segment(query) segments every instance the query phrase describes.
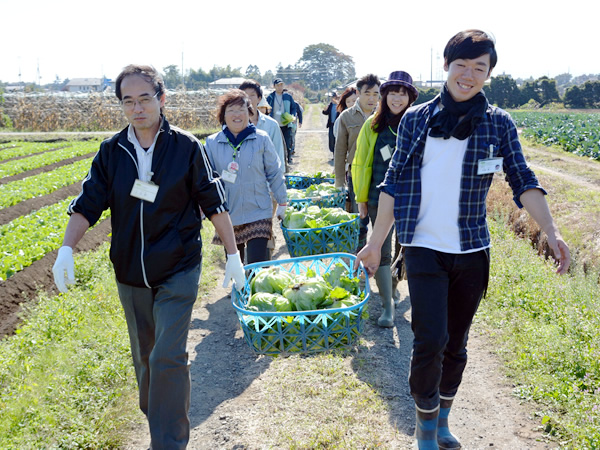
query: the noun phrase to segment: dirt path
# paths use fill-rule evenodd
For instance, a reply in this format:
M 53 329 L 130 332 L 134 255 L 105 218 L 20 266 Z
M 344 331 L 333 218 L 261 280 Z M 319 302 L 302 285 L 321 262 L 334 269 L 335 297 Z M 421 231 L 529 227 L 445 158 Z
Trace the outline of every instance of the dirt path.
M 275 375 L 271 358 L 253 356 L 244 340 L 227 291 L 218 285 L 211 293 L 206 293 L 195 309 L 189 340 L 189 349 L 193 387 L 190 414 L 192 429 L 189 449 L 254 449 L 265 448 L 265 437 L 261 432 L 261 426 L 268 417 L 260 416 L 260 405 L 265 399 L 270 381 Z M 543 436 L 535 429 L 539 423 L 530 418 L 530 411 L 512 396 L 512 385 L 502 374 L 502 367 L 491 351 L 490 340 L 475 331 L 471 335 L 469 350 L 470 361 L 450 419 L 453 431 L 460 437 L 465 449 L 497 448 L 502 449 L 542 449 L 551 447 L 537 440 Z M 367 344 L 359 349 L 365 363 L 363 368 L 348 358 L 347 365 L 349 371 L 353 371 L 360 382 L 369 383 L 389 406 L 388 427 L 381 432 L 385 448 L 403 449 L 411 447 L 415 424 L 413 403 L 409 393 L 407 380 L 412 336 L 410 325 L 410 305 L 406 282 L 401 282 L 400 287 L 403 300 L 396 315 L 395 328 L 382 330 L 375 324 L 380 312 L 380 302 L 375 284 L 370 284 L 375 292 L 369 304 L 369 317 L 363 335 Z M 327 147 L 327 134 L 323 132 L 325 116 L 314 120 L 311 127 L 310 120 L 297 135 L 298 157 L 290 170 L 313 166 L 317 160 L 324 171 L 331 167 L 331 157 Z M 128 449 L 146 449 L 150 442 L 145 423 L 133 430 Z M 288 258 L 281 232 L 276 228 L 279 233 L 274 259 Z M 286 370 L 285 366 L 289 364 L 291 370 L 299 361 L 291 358 L 287 360 L 278 360 L 278 370 Z M 318 151 L 307 151 L 305 144 L 315 138 L 323 143 Z M 289 443 L 280 443 L 270 448 L 289 448 Z
M 600 162 L 595 160 L 578 157 L 565 152 L 560 153 L 555 150 L 551 150 L 532 146 L 524 146 L 524 152 L 529 165 L 535 170 L 542 170 L 555 177 L 561 178 L 569 182 L 594 191 L 600 191 Z

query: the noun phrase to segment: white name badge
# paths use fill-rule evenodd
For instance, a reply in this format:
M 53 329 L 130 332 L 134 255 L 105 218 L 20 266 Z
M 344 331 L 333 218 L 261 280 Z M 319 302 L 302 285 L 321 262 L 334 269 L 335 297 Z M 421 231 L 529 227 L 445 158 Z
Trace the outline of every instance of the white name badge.
M 478 169 L 477 174 L 480 175 L 494 173 L 502 171 L 502 167 L 503 159 L 502 157 L 496 157 L 492 158 L 488 158 L 484 159 L 478 161 Z
M 221 178 L 227 182 L 231 183 L 235 183 L 237 176 L 237 174 L 227 171 L 228 170 L 223 170 L 221 176 Z
M 388 145 L 386 145 L 380 149 L 380 152 L 384 162 L 390 159 L 392 155 L 390 146 Z
M 158 185 L 146 182 L 136 179 L 131 191 L 130 195 L 137 198 L 153 203 L 155 200 L 159 187 Z

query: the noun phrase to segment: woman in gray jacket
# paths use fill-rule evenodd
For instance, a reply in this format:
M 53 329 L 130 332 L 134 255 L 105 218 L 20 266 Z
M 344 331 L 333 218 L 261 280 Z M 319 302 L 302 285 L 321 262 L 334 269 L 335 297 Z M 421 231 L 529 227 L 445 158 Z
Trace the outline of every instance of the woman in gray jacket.
M 272 236 L 272 205 L 270 192 L 272 192 L 278 204 L 276 215 L 281 221 L 287 205 L 287 196 L 283 169 L 272 142 L 265 132 L 257 129 L 249 120 L 253 107 L 246 93 L 238 89 L 232 89 L 219 98 L 217 116 L 223 130 L 208 137 L 206 141 L 206 152 L 213 167 L 220 175 L 226 190 L 228 207 L 242 261 L 246 258 L 246 264 L 268 260 L 267 243 Z M 218 235 L 214 236 L 213 243 L 222 244 Z

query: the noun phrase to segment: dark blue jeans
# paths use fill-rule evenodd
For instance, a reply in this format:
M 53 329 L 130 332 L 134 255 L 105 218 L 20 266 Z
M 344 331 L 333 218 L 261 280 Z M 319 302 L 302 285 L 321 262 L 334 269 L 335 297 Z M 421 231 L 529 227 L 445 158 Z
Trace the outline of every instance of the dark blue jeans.
M 439 396 L 452 397 L 457 393 L 467 361 L 466 345 L 471 324 L 480 302 L 486 292 L 489 276 L 489 253 L 488 249 L 466 254 L 450 254 L 419 247 L 405 247 L 405 259 L 412 311 L 412 328 L 414 335 L 409 381 L 411 392 L 417 406 L 423 410 L 431 410 L 439 406 Z
M 200 265 L 192 270 L 175 274 L 160 285 L 151 289 L 134 287 L 117 282 L 119 296 L 124 310 L 129 332 L 132 355 L 138 383 L 140 408 L 148 420 L 153 449 L 185 449 L 189 440 L 190 426 L 188 415 L 191 393 L 191 384 L 187 348 L 187 340 L 194 303 L 197 296 Z
M 335 136 L 333 130 L 333 125 L 332 123 L 328 129 L 328 142 L 329 148 L 331 153 L 334 153 L 335 147 Z
M 281 130 L 283 135 L 284 141 L 288 150 L 288 159 L 292 153 L 294 153 L 293 137 L 292 133 L 293 131 L 291 127 L 285 126 L 284 127 L 280 127 Z

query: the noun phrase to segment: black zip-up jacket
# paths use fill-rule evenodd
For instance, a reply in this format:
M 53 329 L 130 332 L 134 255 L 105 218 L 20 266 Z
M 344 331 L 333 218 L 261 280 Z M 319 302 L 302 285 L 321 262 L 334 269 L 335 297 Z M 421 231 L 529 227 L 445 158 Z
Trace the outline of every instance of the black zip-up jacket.
M 101 143 L 99 151 L 94 158 L 89 172 L 82 184 L 82 192 L 69 204 L 68 213 L 81 213 L 91 225 L 95 224 L 105 209 L 111 208 L 112 239 L 110 253 L 118 282 L 132 286 L 152 288 L 177 272 L 190 270 L 200 263 L 202 243 L 200 238 L 201 218 L 199 206 L 209 219 L 213 214 L 227 211 L 225 191 L 218 176 L 211 167 L 203 146 L 194 136 L 176 127 L 171 127 L 164 118 L 155 146 L 152 163 L 152 182 L 160 187 L 153 203 L 130 196 L 133 184 L 138 177 L 138 166 L 135 148 L 128 138 L 128 128 Z

